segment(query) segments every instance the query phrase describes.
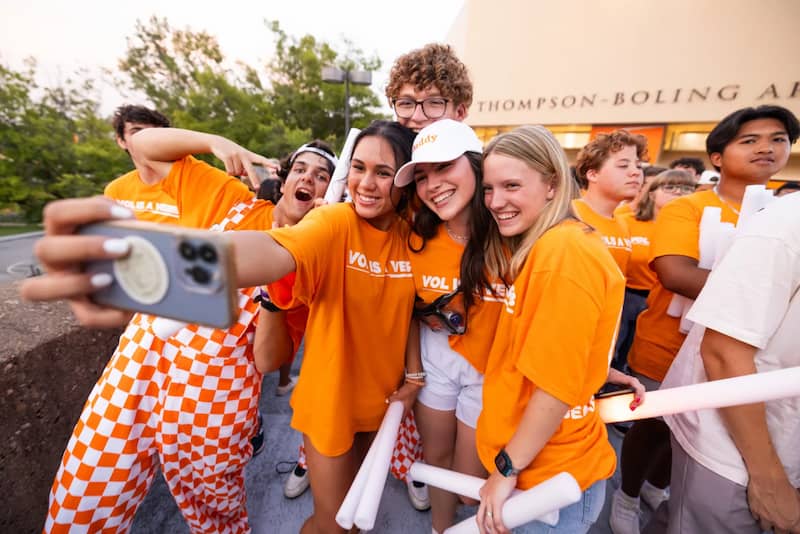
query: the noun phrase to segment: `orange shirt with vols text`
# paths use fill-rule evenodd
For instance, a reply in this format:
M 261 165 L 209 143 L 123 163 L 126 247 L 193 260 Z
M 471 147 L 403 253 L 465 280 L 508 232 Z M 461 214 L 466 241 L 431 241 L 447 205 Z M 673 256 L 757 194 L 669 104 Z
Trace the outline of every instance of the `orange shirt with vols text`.
M 464 246 L 450 238 L 443 224 L 438 227 L 436 235 L 425 243 L 425 247 L 419 252 L 415 252 L 422 245 L 422 238 L 413 233 L 410 241 L 409 258 L 411 262 L 418 297 L 428 304 L 441 296 L 455 291 L 460 285 L 460 264 Z M 466 332 L 462 335 L 449 335 L 450 348 L 462 355 L 480 374 L 484 372 L 501 308 L 505 287 L 501 284 L 495 284 L 496 295 L 485 289 L 482 298 L 476 298 L 474 305 L 465 314 L 462 305 L 459 310 L 466 318 Z M 450 302 L 460 302 L 460 295 Z
M 607 246 L 612 256 L 618 265 L 622 273 L 626 275 L 628 263 L 631 255 L 631 249 L 630 232 L 624 221 L 617 217 L 610 218 L 602 216 L 596 212 L 582 199 L 574 199 L 572 204 L 579 218 L 589 225 L 595 228 Z
M 521 271 L 507 292 L 485 374 L 482 411 L 478 421 L 476 439 L 479 456 L 487 470 L 494 471 L 494 458 L 513 436 L 535 389 L 540 388 L 570 407 L 559 427 L 530 464 L 519 473 L 518 488 L 527 489 L 563 471 L 573 474 L 583 491 L 597 481 L 611 476 L 615 470 L 616 456 L 608 440 L 605 426 L 595 409 L 593 397 L 606 380 L 614 346 L 624 294 L 625 280 L 597 232 L 591 231 L 583 223 L 567 220 L 547 231 L 533 247 Z
M 270 230 L 269 234 L 291 253 L 296 263 L 296 277 L 291 302 L 275 303 L 282 307 L 301 303 L 310 307 L 306 331 L 304 359 L 298 382 L 291 400 L 293 410 L 292 427 L 308 436 L 316 450 L 327 456 L 338 456 L 350 450 L 356 432 L 375 431 L 379 426 L 387 408 L 385 401 L 401 384 L 404 376 L 405 352 L 414 300 L 414 284 L 406 244 L 409 229 L 405 222 L 397 217 L 387 231 L 376 229 L 357 215 L 352 204 L 342 203 L 315 208 L 295 226 Z

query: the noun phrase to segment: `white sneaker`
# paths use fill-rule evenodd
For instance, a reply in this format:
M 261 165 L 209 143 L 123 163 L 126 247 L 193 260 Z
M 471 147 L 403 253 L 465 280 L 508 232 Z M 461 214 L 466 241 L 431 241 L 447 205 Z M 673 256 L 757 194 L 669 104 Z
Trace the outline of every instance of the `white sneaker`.
M 421 483 L 415 483 L 408 479 L 407 478 L 406 485 L 407 483 L 408 494 L 412 507 L 419 511 L 425 511 L 431 508 L 428 486 Z
M 647 481 L 645 481 L 641 489 L 640 494 L 641 500 L 645 502 L 654 512 L 662 503 L 668 500 L 670 495 L 669 491 L 669 487 L 662 489 L 655 486 Z
M 286 498 L 292 499 L 298 497 L 304 493 L 309 486 L 309 478 L 307 470 L 297 465 L 293 471 L 291 472 L 284 485 L 284 494 Z
M 633 498 L 624 493 L 620 488 L 613 493 L 609 521 L 611 529 L 614 534 L 640 534 L 639 501 L 639 497 Z
M 276 389 L 276 396 L 284 396 L 290 392 L 295 386 L 297 382 L 297 378 L 293 376 L 289 379 L 289 383 L 283 386 L 278 385 Z

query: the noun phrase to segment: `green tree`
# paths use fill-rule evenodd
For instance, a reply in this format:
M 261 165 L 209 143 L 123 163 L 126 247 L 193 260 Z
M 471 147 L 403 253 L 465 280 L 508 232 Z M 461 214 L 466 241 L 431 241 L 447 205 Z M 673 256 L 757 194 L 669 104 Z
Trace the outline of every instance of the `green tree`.
M 80 81 L 69 79 L 61 86 L 53 88 L 39 88 L 35 82 L 36 64 L 32 59 L 27 61 L 22 72 L 0 64 L 0 208 L 9 209 L 22 215 L 28 221 L 38 221 L 41 217 L 41 209 L 47 201 L 57 198 L 83 196 L 100 193 L 105 183 L 130 167 L 127 156 L 115 146 L 110 124 L 99 117 L 93 82 L 82 73 L 78 73 Z
M 135 33 L 128 41 L 128 49 L 118 65 L 123 77 L 118 79 L 118 86 L 124 90 L 130 89 L 144 93 L 156 109 L 168 116 L 175 126 L 218 134 L 229 138 L 251 150 L 267 155 L 279 156 L 291 150 L 310 137 L 309 129 L 290 125 L 272 115 L 268 94 L 254 69 L 246 65 L 229 68 L 215 38 L 207 33 L 172 28 L 166 19 L 152 17 L 147 23 L 137 22 Z
M 268 67 L 268 76 L 272 85 L 272 103 L 274 115 L 290 126 L 310 128 L 312 136 L 334 142 L 336 147 L 341 147 L 344 141 L 344 105 L 345 89 L 343 84 L 326 83 L 322 81 L 322 67 L 329 65 L 338 67 L 344 70 L 359 70 L 376 71 L 382 66 L 378 57 L 365 57 L 362 51 L 346 40 L 347 50 L 342 57 L 327 42 L 319 42 L 311 35 L 305 35 L 299 38 L 288 36 L 277 21 L 266 21 L 267 26 L 275 40 L 275 57 Z M 350 85 L 351 124 L 355 127 L 363 127 L 383 115 L 373 112 L 381 103 L 370 87 Z

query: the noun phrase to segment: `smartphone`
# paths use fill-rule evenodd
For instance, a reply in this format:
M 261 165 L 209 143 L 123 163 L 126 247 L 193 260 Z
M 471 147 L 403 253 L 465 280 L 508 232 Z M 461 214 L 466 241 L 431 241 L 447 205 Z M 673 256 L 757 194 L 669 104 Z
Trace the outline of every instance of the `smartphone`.
M 130 243 L 131 251 L 124 259 L 91 261 L 83 269 L 89 273 L 108 273 L 114 278 L 111 285 L 93 292 L 90 297 L 96 304 L 174 319 L 180 321 L 225 329 L 236 321 L 237 302 L 236 279 L 232 245 L 226 234 L 187 228 L 173 225 L 144 222 L 115 221 L 86 225 L 78 229 L 78 233 L 124 239 Z

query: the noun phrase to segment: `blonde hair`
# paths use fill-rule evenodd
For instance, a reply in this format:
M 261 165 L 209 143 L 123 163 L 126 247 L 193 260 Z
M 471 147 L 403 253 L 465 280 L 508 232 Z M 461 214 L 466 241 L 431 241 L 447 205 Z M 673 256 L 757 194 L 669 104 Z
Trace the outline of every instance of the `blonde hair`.
M 512 131 L 500 134 L 491 140 L 484 150 L 484 160 L 492 154 L 501 154 L 522 161 L 531 168 L 541 173 L 545 181 L 554 191 L 554 196 L 547 203 L 532 226 L 519 236 L 503 237 L 493 221 L 488 231 L 485 251 L 485 265 L 490 278 L 500 278 L 508 282 L 513 281 L 521 270 L 528 255 L 537 241 L 546 231 L 568 218 L 578 219 L 572 207 L 572 200 L 578 197 L 577 185 L 571 174 L 565 153 L 551 132 L 542 126 L 520 126 Z
M 657 174 L 646 186 L 646 189 L 639 202 L 635 214 L 635 219 L 642 221 L 651 221 L 655 216 L 655 202 L 651 195 L 654 192 L 660 187 L 664 185 L 690 185 L 694 186 L 696 182 L 686 170 L 672 169 Z

